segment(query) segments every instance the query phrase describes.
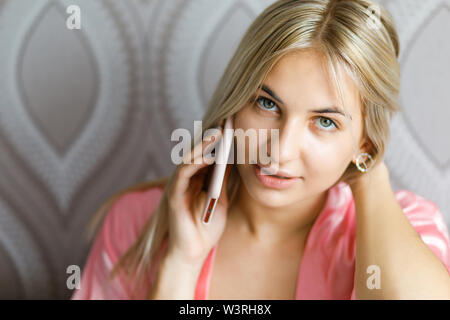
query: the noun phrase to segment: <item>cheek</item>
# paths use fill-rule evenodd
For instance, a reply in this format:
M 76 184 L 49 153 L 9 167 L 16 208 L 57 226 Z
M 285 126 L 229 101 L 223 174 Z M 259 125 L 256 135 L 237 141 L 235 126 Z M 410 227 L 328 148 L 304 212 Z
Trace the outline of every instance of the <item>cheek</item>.
M 320 177 L 318 176 L 328 177 L 332 179 L 337 176 L 339 176 L 344 172 L 352 158 L 352 150 L 351 143 L 345 139 L 340 137 L 332 138 L 334 137 L 326 137 L 328 138 L 316 139 L 310 139 L 307 146 L 303 151 L 303 159 L 306 169 L 307 174 L 311 177 L 313 176 Z
M 251 109 L 251 105 L 247 104 L 239 111 L 234 115 L 234 127 L 237 128 L 241 128 L 245 131 L 246 129 L 250 128 L 254 125 L 252 121 L 253 117 L 249 116 Z
M 244 164 L 249 164 L 249 159 L 255 159 L 260 153 L 260 149 L 265 150 L 264 154 L 266 155 L 270 150 L 270 148 L 267 144 L 268 140 L 270 137 L 270 131 L 267 131 L 265 136 L 260 136 L 260 130 L 266 129 L 269 130 L 270 128 L 264 126 L 264 124 L 253 116 L 251 110 L 252 105 L 248 105 L 235 114 L 234 121 L 234 129 L 242 129 L 242 134 L 246 133 L 250 134 L 247 136 L 235 135 L 235 155 L 239 154 L 246 159 L 245 160 Z

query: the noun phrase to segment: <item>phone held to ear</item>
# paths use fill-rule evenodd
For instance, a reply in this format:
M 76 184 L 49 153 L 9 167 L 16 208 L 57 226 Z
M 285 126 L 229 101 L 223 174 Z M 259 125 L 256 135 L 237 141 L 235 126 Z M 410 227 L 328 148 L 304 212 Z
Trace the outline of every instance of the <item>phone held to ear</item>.
M 211 220 L 217 203 L 221 192 L 222 186 L 230 152 L 233 138 L 233 123 L 232 116 L 227 118 L 225 123 L 222 136 L 222 140 L 218 143 L 218 149 L 216 153 L 215 163 L 214 168 L 209 185 L 207 193 L 207 198 L 203 215 L 202 220 L 203 224 L 208 224 Z

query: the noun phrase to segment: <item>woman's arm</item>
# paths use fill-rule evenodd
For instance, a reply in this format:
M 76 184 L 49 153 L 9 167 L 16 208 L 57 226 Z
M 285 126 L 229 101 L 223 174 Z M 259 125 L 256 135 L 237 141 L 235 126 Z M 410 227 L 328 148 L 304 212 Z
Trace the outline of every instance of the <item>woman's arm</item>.
M 356 218 L 356 248 L 355 287 L 356 299 L 450 299 L 450 278 L 447 269 L 439 259 L 427 246 L 412 226 L 396 199 L 391 187 L 387 168 L 383 162 L 364 175 L 357 183 L 351 187 L 355 202 Z M 368 273 L 367 268 L 372 265 L 379 267 L 380 273 L 380 289 L 369 289 L 366 282 L 373 272 Z

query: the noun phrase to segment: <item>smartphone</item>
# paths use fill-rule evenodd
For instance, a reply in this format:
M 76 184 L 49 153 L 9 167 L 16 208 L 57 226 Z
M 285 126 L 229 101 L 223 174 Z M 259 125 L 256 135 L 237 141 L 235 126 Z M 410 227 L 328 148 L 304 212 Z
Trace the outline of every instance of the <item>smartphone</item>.
M 232 144 L 234 133 L 232 115 L 226 119 L 221 140 L 217 144 L 218 146 L 216 154 L 214 167 L 208 188 L 206 201 L 202 221 L 204 224 L 208 224 L 211 220 L 217 203 L 221 192 L 224 177 Z

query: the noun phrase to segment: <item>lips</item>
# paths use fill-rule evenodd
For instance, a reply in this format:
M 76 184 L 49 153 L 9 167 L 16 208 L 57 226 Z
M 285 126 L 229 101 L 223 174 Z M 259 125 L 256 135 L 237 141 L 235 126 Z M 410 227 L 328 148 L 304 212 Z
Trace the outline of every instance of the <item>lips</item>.
M 277 175 L 275 174 L 273 174 L 265 169 L 261 167 L 259 167 L 262 173 L 263 174 L 268 175 L 281 179 L 290 179 L 290 177 Z
M 291 174 L 285 171 L 280 170 L 276 171 L 273 170 L 268 167 L 264 167 L 258 164 L 257 164 L 263 173 L 263 174 L 275 176 L 275 177 L 283 179 L 298 178 L 300 177 Z
M 284 177 L 279 177 L 272 175 L 263 174 L 262 170 L 260 166 L 256 164 L 253 165 L 253 166 L 255 174 L 257 178 L 263 186 L 273 189 L 286 189 L 292 186 L 302 179 L 295 177 L 288 178 Z

